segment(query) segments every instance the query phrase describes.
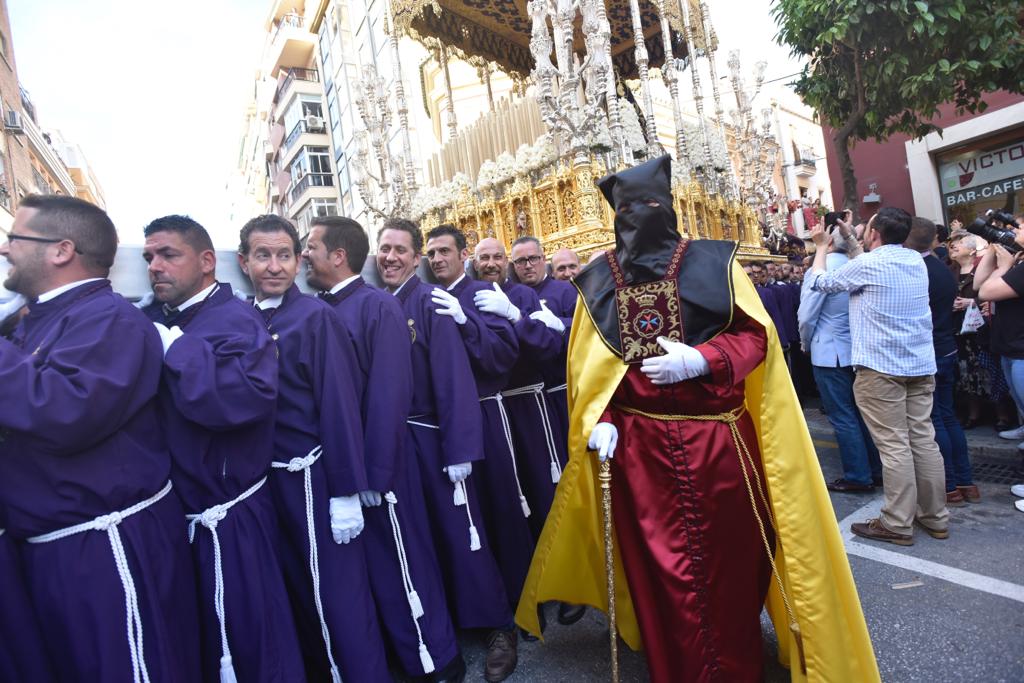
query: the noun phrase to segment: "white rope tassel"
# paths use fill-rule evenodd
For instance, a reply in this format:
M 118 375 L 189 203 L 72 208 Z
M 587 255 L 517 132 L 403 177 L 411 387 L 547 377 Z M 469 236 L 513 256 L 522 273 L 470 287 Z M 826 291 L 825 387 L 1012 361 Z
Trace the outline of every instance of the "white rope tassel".
M 136 588 L 118 526 L 128 517 L 156 503 L 170 492 L 172 485 L 169 481 L 156 495 L 124 510 L 101 516 L 91 521 L 27 539 L 29 543 L 38 544 L 56 541 L 86 531 L 102 531 L 107 534 L 118 573 L 125 595 L 126 619 L 126 632 L 131 660 L 134 683 L 150 683 L 150 678 L 145 664 L 143 627 Z
M 400 566 L 401 574 L 418 640 L 418 652 L 425 675 L 431 673 L 435 670 L 435 664 L 424 642 L 418 620 L 424 613 L 421 601 L 413 585 L 400 524 L 395 509 L 397 502 L 397 496 L 389 490 L 384 497 L 388 505 L 388 513 Z
M 466 499 L 464 489 L 461 482 L 453 482 L 453 503 L 455 507 L 466 505 Z
M 476 551 L 481 549 L 481 543 L 477 529 L 474 524 L 468 500 L 468 491 L 466 487 L 466 480 L 462 480 L 456 484 L 456 488 L 461 488 L 463 498 L 465 501 L 465 507 L 469 524 L 470 544 L 471 551 Z
M 226 632 L 226 619 L 224 603 L 224 583 L 221 550 L 217 528 L 219 522 L 226 518 L 229 509 L 252 495 L 262 487 L 266 481 L 265 476 L 235 499 L 224 504 L 214 505 L 201 513 L 185 515 L 190 522 L 188 528 L 190 544 L 194 542 L 196 527 L 201 525 L 210 531 L 214 550 L 214 573 L 215 582 L 214 605 L 220 628 L 222 653 L 220 661 L 220 683 L 237 683 Z
M 548 448 L 550 461 L 550 470 L 552 483 L 557 485 L 560 480 L 562 472 L 562 468 L 558 458 L 553 431 L 547 409 L 545 395 L 542 388 L 533 393 L 540 414 Z
M 272 466 L 277 469 L 284 469 L 292 473 L 302 471 L 304 480 L 305 507 L 309 548 L 309 564 L 313 588 L 314 602 L 320 622 L 321 630 L 330 666 L 332 683 L 341 683 L 341 676 L 333 656 L 330 634 L 325 617 L 321 597 L 318 546 L 315 529 L 315 518 L 311 471 L 311 467 L 322 454 L 322 447 L 318 445 L 305 456 L 293 458 L 287 463 L 273 461 Z
M 493 397 L 497 404 L 508 449 L 511 460 L 514 478 L 522 512 L 527 519 L 531 514 L 531 510 L 523 491 L 519 478 L 514 446 L 510 424 L 506 410 L 503 403 L 503 397 L 500 392 Z

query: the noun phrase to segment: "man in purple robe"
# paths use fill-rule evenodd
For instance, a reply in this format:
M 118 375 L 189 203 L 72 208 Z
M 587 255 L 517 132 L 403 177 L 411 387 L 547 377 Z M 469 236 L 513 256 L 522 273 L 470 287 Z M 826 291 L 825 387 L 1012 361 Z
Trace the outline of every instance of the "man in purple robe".
M 165 216 L 146 226 L 143 252 L 156 301 L 144 309 L 160 334 L 164 355 L 163 379 L 160 391 L 161 418 L 172 458 L 171 478 L 183 502 L 198 584 L 203 681 L 305 681 L 295 626 L 277 554 L 280 537 L 271 491 L 265 484 L 271 467 L 278 380 L 276 348 L 259 313 L 234 295 L 229 284 L 216 282 L 216 256 L 207 230 L 187 216 Z
M 378 236 L 377 266 L 384 284 L 402 303 L 412 341 L 413 400 L 409 420 L 410 452 L 415 452 L 423 475 L 422 479 L 453 618 L 460 628 L 492 628 L 485 665 L 485 679 L 492 682 L 506 679 L 516 666 L 516 632 L 503 579 L 482 527 L 481 506 L 472 474 L 474 462 L 483 460 L 483 439 L 476 385 L 461 330 L 469 318 L 453 295 L 422 282 L 414 275 L 422 249 L 422 237 L 417 226 L 408 220 L 393 219 L 386 221 Z M 436 303 L 439 293 L 444 303 L 443 307 Z
M 434 681 L 451 681 L 464 675 L 465 669 L 446 602 L 443 579 L 431 537 L 420 469 L 413 453 L 407 450 L 406 424 L 413 395 L 410 332 L 402 307 L 393 295 L 367 285 L 360 275 L 370 250 L 367 234 L 358 222 L 342 217 L 321 217 L 313 222 L 303 255 L 307 265 L 307 281 L 332 306 L 353 339 L 362 389 L 361 400 L 368 481 L 374 496 L 364 511 L 367 527 L 364 533 L 371 586 L 385 633 L 406 674 L 416 677 L 434 673 Z
M 279 386 L 273 444 L 274 452 L 270 482 L 283 532 L 279 555 L 294 610 L 309 681 L 391 681 L 367 571 L 361 500 L 380 499 L 379 493 L 370 490 L 364 458 L 360 403 L 362 380 L 349 332 L 331 308 L 318 299 L 300 293 L 295 283 L 302 243 L 293 224 L 277 215 L 264 215 L 248 221 L 240 232 L 239 264 L 253 284 L 256 306 L 277 346 Z
M 49 661 L 23 661 L 26 681 L 47 680 L 46 663 L 51 664 L 60 680 L 131 682 L 197 680 L 195 589 L 182 524 L 183 509 L 168 480 L 171 463 L 160 426 L 157 399 L 161 368 L 160 337 L 142 314 L 112 290 L 107 278 L 117 250 L 117 231 L 104 211 L 86 202 L 65 196 L 29 196 L 22 200 L 6 244 L 0 250 L 11 265 L 4 287 L 27 298 L 31 310 L 15 329 L 11 341 L 0 339 L 0 442 L 0 502 L 6 537 L 17 539 L 26 583 Z M 32 620 L 23 604 L 13 607 L 25 616 L 17 641 L 4 642 L 20 658 L 41 656 L 32 642 Z M 18 618 L 6 609 L 2 619 Z
M 535 361 L 542 384 L 542 394 L 535 394 L 535 401 L 540 403 L 546 414 L 546 422 L 538 426 L 551 436 L 542 452 L 547 454 L 550 465 L 550 478 L 544 479 L 544 470 L 539 468 L 534 479 L 538 499 L 536 504 L 545 518 L 553 500 L 555 489 L 568 458 L 568 414 L 566 392 L 566 353 L 577 297 L 576 289 L 566 281 L 549 276 L 544 265 L 545 257 L 540 241 L 533 237 L 523 236 L 512 243 L 513 278 L 532 291 L 540 303 L 540 310 L 531 313 L 530 318 L 543 324 L 558 341 L 558 352 Z M 585 607 L 566 603 L 559 603 L 557 620 L 565 626 L 580 621 L 585 612 Z M 569 249 L 556 252 L 556 257 Z

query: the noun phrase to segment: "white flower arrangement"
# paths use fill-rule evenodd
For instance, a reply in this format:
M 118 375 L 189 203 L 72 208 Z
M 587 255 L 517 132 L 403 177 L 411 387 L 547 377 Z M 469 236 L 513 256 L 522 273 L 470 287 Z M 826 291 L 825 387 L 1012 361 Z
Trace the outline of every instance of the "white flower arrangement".
M 684 127 L 689 165 L 694 168 L 707 166 L 707 161 L 704 150 L 704 139 L 700 125 L 687 122 Z M 705 126 L 711 157 L 711 162 L 715 170 L 719 172 L 727 171 L 730 167 L 730 163 L 726 145 L 712 122 L 706 121 Z
M 623 98 L 619 98 L 619 106 L 620 118 L 623 128 L 623 133 L 627 148 L 634 152 L 641 152 L 646 154 L 647 143 L 637 114 L 634 106 L 627 100 Z
M 484 161 L 479 170 L 477 176 L 477 191 L 484 193 L 496 184 L 496 163 L 489 159 Z

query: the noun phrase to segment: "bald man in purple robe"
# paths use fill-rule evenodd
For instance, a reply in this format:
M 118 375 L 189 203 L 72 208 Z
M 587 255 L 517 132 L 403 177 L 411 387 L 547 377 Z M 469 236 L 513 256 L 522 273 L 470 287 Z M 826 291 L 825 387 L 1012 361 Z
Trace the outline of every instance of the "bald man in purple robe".
M 407 448 L 407 421 L 413 393 L 410 329 L 400 303 L 393 295 L 368 285 L 359 274 L 367 261 L 370 241 L 360 223 L 344 217 L 321 217 L 312 224 L 303 255 L 307 265 L 307 281 L 336 311 L 352 337 L 362 381 L 362 404 L 367 474 L 374 499 L 363 508 L 367 527 L 364 533 L 373 592 L 387 639 L 407 675 L 415 678 L 433 673 L 436 680 L 451 680 L 465 668 L 447 605 L 441 570 L 431 536 L 419 465 L 413 452 Z
M 185 216 L 168 216 L 152 221 L 145 229 L 144 255 L 156 301 L 145 309 L 160 335 L 165 357 L 160 395 L 161 415 L 172 458 L 172 480 L 183 502 L 197 579 L 200 609 L 202 680 L 277 681 L 305 681 L 294 620 L 276 551 L 281 541 L 272 496 L 266 482 L 271 468 L 278 383 L 277 348 L 257 310 L 235 296 L 229 284 L 216 282 L 216 256 L 208 234 L 202 226 Z
M 348 330 L 332 309 L 319 299 L 302 294 L 294 283 L 298 271 L 301 243 L 294 225 L 278 215 L 263 215 L 248 221 L 240 232 L 239 264 L 253 284 L 256 306 L 277 346 L 279 386 L 274 439 L 274 459 L 270 480 L 282 528 L 282 541 L 279 554 L 294 609 L 309 681 L 390 681 L 385 652 L 370 587 L 363 534 L 362 502 L 380 495 L 370 489 L 364 458 L 360 402 L 363 381 Z
M 7 242 L 0 249 L 11 265 L 4 287 L 25 296 L 31 310 L 8 340 L 0 339 L 0 433 L 0 503 L 5 528 L 4 591 L 17 590 L 13 553 L 20 552 L 24 578 L 46 652 L 44 661 L 33 635 L 34 620 L 23 600 L 9 595 L 2 601 L 4 629 L 17 628 L 15 640 L 4 638 L 6 651 L 21 661 L 21 675 L 4 680 L 47 681 L 49 663 L 60 681 L 198 681 L 199 663 L 196 642 L 195 587 L 184 533 L 182 507 L 169 482 L 171 462 L 159 420 L 157 397 L 162 365 L 160 339 L 146 317 L 113 291 L 107 278 L 117 250 L 117 233 L 104 211 L 84 201 L 64 196 L 29 197 L 22 200 Z
M 402 304 L 412 338 L 413 400 L 409 421 L 412 446 L 420 465 L 452 615 L 459 628 L 490 628 L 485 666 L 486 681 L 501 681 L 513 672 L 516 664 L 516 632 L 503 579 L 485 532 L 480 504 L 481 488 L 472 476 L 474 464 L 483 459 L 483 442 L 478 391 L 463 331 L 468 314 L 461 315 L 463 326 L 453 317 L 452 294 L 422 282 L 414 274 L 423 248 L 419 228 L 408 220 L 394 219 L 386 221 L 378 236 L 377 264 L 383 281 Z M 502 351 L 498 349 L 480 349 L 481 356 Z M 473 329 L 473 334 L 482 334 L 482 325 Z

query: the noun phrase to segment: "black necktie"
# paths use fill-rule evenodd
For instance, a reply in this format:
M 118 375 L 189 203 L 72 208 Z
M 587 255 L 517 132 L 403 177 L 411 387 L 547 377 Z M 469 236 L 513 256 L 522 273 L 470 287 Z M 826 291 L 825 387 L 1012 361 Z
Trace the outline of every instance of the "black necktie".
M 162 311 L 164 316 L 165 322 L 169 321 L 176 317 L 180 312 L 178 308 L 171 306 L 167 304 L 162 304 Z
M 260 313 L 266 323 L 269 323 L 277 309 L 276 307 L 269 307 L 267 308 L 259 308 Z

